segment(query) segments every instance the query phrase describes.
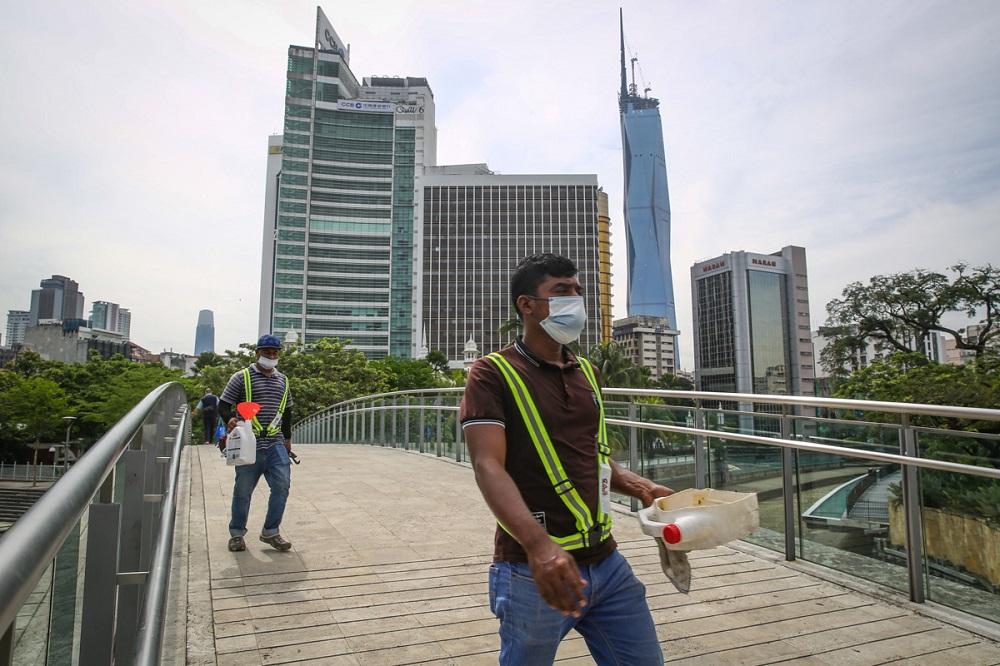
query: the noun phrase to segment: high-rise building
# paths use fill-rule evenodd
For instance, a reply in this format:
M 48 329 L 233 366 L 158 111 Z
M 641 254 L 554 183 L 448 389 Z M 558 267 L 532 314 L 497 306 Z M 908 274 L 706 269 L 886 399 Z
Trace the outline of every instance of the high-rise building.
M 658 99 L 648 97 L 648 87 L 640 94 L 634 79 L 634 57 L 632 83 L 627 82 L 623 21 L 621 31 L 621 87 L 619 100 L 622 134 L 624 173 L 624 216 L 626 239 L 628 282 L 627 291 L 627 315 L 631 317 L 641 315 L 666 318 L 674 329 L 680 329 L 677 321 L 670 258 L 670 225 L 671 219 L 662 126 Z
M 84 312 L 84 295 L 80 292 L 78 283 L 65 276 L 53 275 L 52 278 L 40 280 L 40 288 L 31 292 L 31 303 L 29 313 L 29 326 L 36 326 L 41 321 L 62 321 L 74 319 L 82 319 Z
M 6 335 L 6 347 L 12 347 L 17 344 L 23 344 L 24 340 L 25 330 L 29 324 L 30 316 L 29 311 L 15 310 L 9 310 L 7 318 Z
M 91 320 L 91 327 L 95 329 L 111 331 L 118 331 L 119 304 L 102 301 L 95 301 L 92 307 Z
M 202 353 L 209 352 L 214 352 L 214 313 L 210 310 L 201 310 L 198 317 L 198 321 L 196 329 L 196 336 L 194 348 L 194 355 L 199 357 Z
M 516 264 L 528 254 L 550 252 L 565 255 L 577 265 L 586 300 L 589 321 L 579 341 L 583 351 L 606 338 L 601 333 L 610 327 L 610 263 L 605 261 L 608 218 L 600 213 L 607 210 L 606 196 L 593 175 L 502 175 L 491 172 L 485 164 L 429 167 L 417 181 L 418 260 L 412 271 L 422 277 L 413 298 L 414 314 L 410 324 L 424 339 L 414 341 L 409 354 L 417 358 L 420 347 L 443 352 L 457 367 L 461 367 L 467 343 L 471 340 L 486 354 L 508 344 L 517 332 L 499 334 L 502 326 L 516 317 L 509 293 L 509 278 Z
M 775 254 L 758 254 L 742 251 L 731 252 L 696 264 L 691 268 L 692 294 L 694 313 L 695 381 L 698 390 L 734 393 L 782 395 L 815 395 L 815 367 L 810 320 L 805 248 L 787 246 Z
M 327 337 L 348 340 L 370 357 L 409 356 L 414 346 L 414 179 L 426 166 L 436 164 L 436 133 L 433 94 L 426 79 L 417 77 L 365 77 L 360 84 L 350 68 L 350 52 L 321 9 L 317 8 L 315 47 L 289 46 L 283 136 L 269 138 L 259 329 L 282 337 L 293 330 L 306 345 Z
M 118 308 L 117 325 L 117 330 L 122 336 L 124 341 L 130 341 L 131 314 L 129 309 L 125 308 Z
M 677 369 L 674 345 L 678 331 L 670 328 L 670 322 L 665 318 L 642 316 L 637 316 L 613 321 L 613 340 L 622 347 L 626 355 L 635 365 L 649 369 L 651 379 L 656 380 L 667 374 L 676 374 Z

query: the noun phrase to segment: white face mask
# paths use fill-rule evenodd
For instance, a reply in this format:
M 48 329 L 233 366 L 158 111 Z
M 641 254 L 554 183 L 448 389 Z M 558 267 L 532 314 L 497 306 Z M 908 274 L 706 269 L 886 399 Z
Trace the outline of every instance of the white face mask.
M 278 363 L 278 359 L 274 359 L 268 358 L 264 356 L 260 356 L 257 360 L 258 365 L 259 365 L 266 370 L 273 370 L 277 367 Z
M 587 313 L 583 296 L 565 296 L 537 300 L 547 300 L 549 304 L 549 315 L 540 322 L 541 326 L 552 339 L 561 344 L 567 344 L 578 339 L 587 322 Z

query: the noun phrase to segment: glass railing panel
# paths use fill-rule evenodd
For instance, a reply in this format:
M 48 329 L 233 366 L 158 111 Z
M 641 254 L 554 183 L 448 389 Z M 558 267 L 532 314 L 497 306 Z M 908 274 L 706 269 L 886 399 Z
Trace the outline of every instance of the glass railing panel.
M 81 625 L 86 545 L 86 530 L 80 527 L 88 519 L 85 513 L 83 519 L 76 524 L 57 554 L 52 570 L 51 599 L 51 609 L 47 666 L 71 666 L 78 663 L 78 657 Z
M 47 641 L 51 612 L 52 574 L 54 566 L 50 565 L 38 582 L 25 603 L 18 612 L 15 621 L 13 664 L 44 665 L 48 647 Z
M 923 558 L 926 598 L 996 622 L 1000 622 L 1000 481 L 971 475 L 923 469 L 919 473 Z M 995 436 L 924 431 L 915 433 L 919 454 L 930 458 L 985 467 L 1000 468 L 1000 440 Z M 897 492 L 890 499 L 892 513 L 887 548 L 905 551 L 905 536 Z

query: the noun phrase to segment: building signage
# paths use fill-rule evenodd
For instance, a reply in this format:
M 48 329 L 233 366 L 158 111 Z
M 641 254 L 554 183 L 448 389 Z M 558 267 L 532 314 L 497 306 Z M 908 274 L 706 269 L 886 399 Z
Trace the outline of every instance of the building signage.
M 709 263 L 702 266 L 702 272 L 706 272 L 720 268 L 724 268 L 726 264 L 724 259 L 720 261 Z
M 382 113 L 393 113 L 396 109 L 396 105 L 391 103 L 379 102 L 372 102 L 357 100 L 339 100 L 337 103 L 337 110 L 364 111 Z
M 395 109 L 395 114 L 424 114 L 424 106 L 398 104 Z
M 340 39 L 329 20 L 325 15 L 321 8 L 317 6 L 316 43 L 316 47 L 322 51 L 329 51 L 337 53 L 343 59 L 345 64 L 349 65 L 349 47 L 346 46 L 344 41 Z
M 753 265 L 769 267 L 776 268 L 778 263 L 775 260 L 759 258 L 751 258 L 751 264 Z

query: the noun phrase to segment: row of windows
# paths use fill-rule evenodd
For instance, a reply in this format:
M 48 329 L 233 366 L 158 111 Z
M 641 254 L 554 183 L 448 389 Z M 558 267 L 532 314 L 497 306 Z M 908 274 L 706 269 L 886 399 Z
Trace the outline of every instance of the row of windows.
M 342 218 L 369 219 L 383 219 L 387 220 L 391 218 L 391 211 L 387 209 L 345 208 L 343 207 L 319 205 L 314 203 L 311 210 L 314 215 Z M 323 229 L 329 231 L 336 229 Z
M 363 164 L 388 165 L 392 165 L 392 153 L 379 153 L 353 152 L 345 150 L 321 149 L 314 149 L 314 150 L 314 159 L 331 162 L 337 162 Z
M 302 99 L 312 99 L 313 95 L 313 82 L 308 79 L 298 79 L 288 78 L 286 86 L 286 97 Z
M 314 230 L 310 237 L 310 243 L 315 244 L 344 245 L 354 246 L 377 247 L 388 247 L 390 242 L 389 236 L 371 236 L 365 237 L 349 236 L 345 236 L 330 234 L 318 233 Z
M 383 288 L 389 288 L 389 279 L 386 277 L 377 277 L 355 278 L 332 276 L 323 276 L 309 275 L 307 286 L 312 287 L 326 286 L 331 287 Z M 294 284 L 301 284 L 302 275 L 298 275 L 300 282 Z
M 350 274 L 370 276 L 377 275 L 381 276 L 385 274 L 385 265 L 380 266 L 368 264 L 364 264 L 352 263 L 348 264 L 340 263 L 332 263 L 316 261 L 311 261 L 309 267 L 310 273 L 334 273 L 344 275 Z M 309 257 L 312 258 L 311 252 Z
M 581 200 L 597 200 L 596 187 L 591 186 L 523 185 L 499 185 L 495 186 L 433 186 L 425 189 L 425 197 L 427 201 L 444 201 L 470 198 L 477 199 L 489 199 L 498 200 L 502 198 L 531 199 L 540 200 L 555 198 L 562 200 L 574 199 Z
M 320 123 L 325 123 L 349 126 L 374 127 L 392 127 L 394 123 L 394 115 L 386 113 L 361 113 L 353 111 L 342 111 L 322 109 L 317 108 L 315 112 L 315 122 Z
M 283 138 L 283 145 L 287 147 L 295 144 L 308 146 L 310 142 L 310 138 L 308 134 L 300 134 L 289 132 L 285 132 Z
M 342 176 L 362 178 L 392 178 L 393 172 L 391 168 L 363 167 L 353 167 L 333 165 L 314 164 L 312 170 L 314 175 L 316 174 Z
M 365 291 L 357 292 L 341 291 L 323 291 L 315 289 L 311 289 L 307 291 L 307 300 L 310 302 L 317 301 L 343 303 L 385 303 L 388 299 L 388 295 L 386 291 L 378 292 Z M 301 298 L 301 292 L 299 298 Z
M 307 317 L 306 324 L 309 329 L 316 330 L 343 331 L 361 331 L 368 332 L 389 330 L 389 323 L 384 321 L 373 321 L 333 320 L 308 318 Z
M 344 259 L 365 262 L 379 262 L 384 263 L 389 261 L 390 257 L 390 252 L 388 248 L 382 249 L 369 249 L 345 248 L 324 246 L 318 247 L 314 245 L 310 245 L 308 254 L 310 258 Z
M 391 140 L 391 136 L 384 140 L 366 137 L 352 138 L 324 136 L 317 134 L 313 143 L 314 147 L 336 149 L 345 152 L 378 153 L 387 155 L 393 153 L 393 144 Z
M 318 191 L 313 189 L 312 198 L 314 202 L 319 201 L 326 202 L 352 204 L 364 206 L 388 206 L 392 204 L 392 199 L 390 195 L 367 194 L 355 194 L 336 192 Z
M 291 131 L 310 132 L 311 128 L 311 122 L 307 119 L 298 119 L 286 116 L 284 127 L 286 132 Z
M 385 234 L 387 238 L 391 231 L 391 223 L 364 222 L 350 222 L 329 220 L 325 220 L 314 218 L 310 218 L 310 230 L 313 231 L 343 233 L 344 234 Z M 314 207 L 313 212 L 322 214 L 318 207 Z M 352 217 L 359 217 L 355 215 L 349 215 Z
M 393 138 L 392 127 L 379 127 L 375 128 L 369 127 L 346 126 L 337 124 L 317 123 L 316 132 L 316 136 L 332 139 L 360 139 L 374 141 L 384 141 L 391 145 Z
M 314 188 L 322 188 L 365 191 L 388 192 L 392 190 L 392 183 L 383 181 L 368 181 L 321 178 L 314 176 L 312 183 Z
M 307 105 L 301 105 L 290 102 L 285 105 L 285 117 L 302 118 L 307 119 L 311 118 L 311 106 Z
M 279 215 L 279 227 L 300 228 L 305 228 L 306 224 L 306 219 L 302 217 L 286 215 Z
M 277 238 L 280 241 L 301 242 L 305 242 L 305 232 L 300 230 L 278 229 Z
M 335 102 L 341 99 L 342 97 L 340 86 L 336 83 L 319 81 L 316 85 L 316 101 Z
M 278 258 L 276 262 L 276 268 L 280 270 L 300 271 L 304 270 L 304 260 L 283 258 Z

